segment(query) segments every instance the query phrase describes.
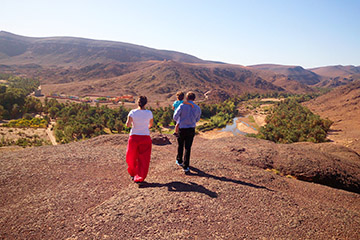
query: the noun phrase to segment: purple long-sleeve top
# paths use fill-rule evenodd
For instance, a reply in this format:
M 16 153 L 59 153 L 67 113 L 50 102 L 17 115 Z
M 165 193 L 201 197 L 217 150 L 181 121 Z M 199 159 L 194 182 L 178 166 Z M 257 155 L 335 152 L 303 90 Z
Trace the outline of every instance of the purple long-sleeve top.
M 200 119 L 201 114 L 201 110 L 199 106 L 197 105 L 192 101 L 187 101 L 192 104 L 193 104 L 193 108 L 191 105 L 185 104 L 182 103 L 175 111 L 173 117 L 174 120 L 179 124 L 179 128 L 195 128 L 196 124 Z

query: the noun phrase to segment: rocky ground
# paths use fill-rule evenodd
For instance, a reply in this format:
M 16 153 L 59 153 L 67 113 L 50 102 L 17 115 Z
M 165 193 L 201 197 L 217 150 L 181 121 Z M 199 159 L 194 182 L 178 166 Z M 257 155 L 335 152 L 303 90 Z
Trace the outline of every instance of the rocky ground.
M 131 182 L 126 170 L 125 155 L 127 139 L 126 135 L 99 136 L 90 140 L 64 145 L 38 147 L 3 153 L 0 158 L 0 239 L 360 239 L 360 194 L 279 175 L 272 171 L 266 171 L 265 168 L 279 168 L 291 171 L 289 161 L 302 162 L 298 164 L 296 169 L 306 168 L 301 171 L 311 176 L 322 171 L 324 176 L 329 172 L 338 172 L 341 177 L 346 169 L 350 181 L 346 184 L 354 185 L 358 179 L 360 158 L 353 151 L 334 144 L 330 146 L 309 144 L 279 145 L 264 141 L 240 136 L 210 140 L 197 136 L 193 147 L 190 174 L 186 175 L 175 163 L 176 144 L 172 136 L 168 136 L 173 144 L 163 145 L 153 145 L 152 158 L 147 183 L 141 187 Z M 312 172 L 310 167 L 306 169 L 307 163 L 318 168 Z M 322 164 L 316 159 L 322 155 L 321 161 L 327 162 Z M 343 165 L 344 159 L 352 160 Z

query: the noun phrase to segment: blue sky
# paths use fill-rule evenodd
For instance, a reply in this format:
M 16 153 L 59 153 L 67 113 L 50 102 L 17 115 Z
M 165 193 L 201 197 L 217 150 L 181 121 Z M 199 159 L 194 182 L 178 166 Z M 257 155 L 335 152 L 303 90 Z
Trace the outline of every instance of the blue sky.
M 158 49 L 173 50 L 190 54 L 205 60 L 211 60 L 243 65 L 248 65 L 268 63 L 290 65 L 299 65 L 306 68 L 330 65 L 360 65 L 360 0 L 217 0 L 127 0 L 64 0 L 60 1 L 38 0 L 1 0 L 0 29 L 21 35 L 38 37 L 61 36 L 69 36 L 126 42 Z

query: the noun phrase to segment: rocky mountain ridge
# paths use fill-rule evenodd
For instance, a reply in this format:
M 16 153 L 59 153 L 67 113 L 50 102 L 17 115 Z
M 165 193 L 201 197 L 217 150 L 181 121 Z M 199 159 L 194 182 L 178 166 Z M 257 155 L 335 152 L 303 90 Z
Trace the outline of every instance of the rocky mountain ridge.
M 340 65 L 319 67 L 317 68 L 305 69 L 300 66 L 293 66 L 270 64 L 261 64 L 257 65 L 249 66 L 250 68 L 257 69 L 263 72 L 263 74 L 269 74 L 268 71 L 287 77 L 287 80 L 293 80 L 299 83 L 314 87 L 331 88 L 344 85 L 357 80 L 360 79 L 360 66 L 344 66 Z
M 201 95 L 209 91 L 225 92 L 229 96 L 246 92 L 258 92 L 285 91 L 295 93 L 305 93 L 312 92 L 314 87 L 333 87 L 357 80 L 356 67 L 345 67 L 348 71 L 335 71 L 340 76 L 331 75 L 331 77 L 326 75 L 329 67 L 315 69 L 319 74 L 298 66 L 290 66 L 267 64 L 246 67 L 239 65 L 235 65 L 205 61 L 190 55 L 173 51 L 159 50 L 127 43 L 68 37 L 55 37 L 41 38 L 25 37 L 2 31 L 0 31 L 0 71 L 39 78 L 46 94 L 53 92 L 78 95 L 85 94 L 131 94 L 136 95 L 143 94 L 144 89 L 149 90 L 146 94 L 159 99 L 167 99 L 178 90 L 193 90 Z M 349 72 L 355 73 L 349 76 Z
M 304 69 L 300 66 L 290 66 L 271 64 L 261 64 L 259 65 L 253 65 L 248 67 L 260 70 L 270 71 L 287 76 L 289 78 L 295 80 L 300 83 L 313 86 L 321 81 L 321 77 L 315 73 L 309 70 Z

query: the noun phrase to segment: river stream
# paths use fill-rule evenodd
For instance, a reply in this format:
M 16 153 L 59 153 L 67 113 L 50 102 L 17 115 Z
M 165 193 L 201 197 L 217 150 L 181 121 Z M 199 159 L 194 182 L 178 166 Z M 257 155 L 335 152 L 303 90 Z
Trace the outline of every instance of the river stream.
M 233 120 L 232 124 L 229 124 L 225 127 L 219 130 L 221 132 L 230 132 L 235 136 L 241 134 L 241 135 L 245 135 L 248 133 L 239 130 L 237 127 L 237 122 L 239 118 L 240 117 L 234 117 Z M 240 122 L 246 125 L 246 126 L 255 130 L 257 129 L 247 123 L 243 121 Z

